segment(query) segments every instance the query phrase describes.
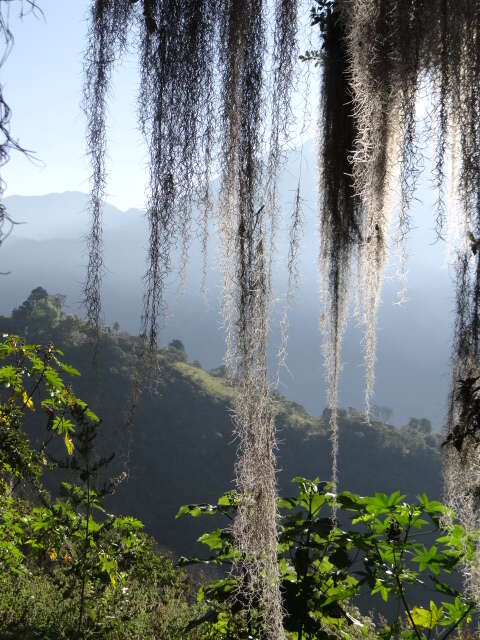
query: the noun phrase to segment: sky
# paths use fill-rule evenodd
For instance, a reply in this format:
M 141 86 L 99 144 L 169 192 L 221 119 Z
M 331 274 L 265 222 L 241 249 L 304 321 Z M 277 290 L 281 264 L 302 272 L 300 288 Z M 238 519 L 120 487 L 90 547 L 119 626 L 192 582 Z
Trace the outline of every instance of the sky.
M 12 110 L 11 132 L 23 146 L 36 154 L 34 163 L 17 153 L 1 172 L 8 185 L 5 195 L 35 195 L 67 191 L 88 191 L 90 171 L 85 153 L 85 118 L 81 108 L 83 81 L 83 55 L 87 40 L 88 18 L 90 0 L 37 0 L 45 16 L 37 18 L 31 14 L 19 19 L 20 1 L 11 3 L 10 22 L 15 39 L 14 47 L 2 70 L 2 82 L 6 99 Z M 108 127 L 108 165 L 109 177 L 106 200 L 123 210 L 130 208 L 143 208 L 144 202 L 147 153 L 145 145 L 136 124 L 138 77 L 137 63 L 134 52 L 126 55 L 117 68 L 113 78 L 107 123 Z M 295 112 L 304 112 L 304 96 L 298 96 L 293 104 Z M 317 83 L 313 81 L 310 86 L 310 103 L 316 104 Z M 310 129 L 301 139 L 312 137 L 314 132 Z
M 30 161 L 19 154 L 14 154 L 10 163 L 3 168 L 2 175 L 7 183 L 6 195 L 34 195 L 63 191 L 88 191 L 90 174 L 84 144 L 85 120 L 81 109 L 83 53 L 86 41 L 89 0 L 38 0 L 45 17 L 28 15 L 19 20 L 20 2 L 11 2 L 10 23 L 15 39 L 15 44 L 2 70 L 2 82 L 6 99 L 12 110 L 11 133 L 22 145 L 35 153 L 35 162 Z M 136 128 L 136 96 L 138 83 L 136 61 L 129 55 L 122 63 L 114 77 L 109 114 L 109 179 L 107 200 L 122 209 L 143 206 L 146 151 L 141 137 Z

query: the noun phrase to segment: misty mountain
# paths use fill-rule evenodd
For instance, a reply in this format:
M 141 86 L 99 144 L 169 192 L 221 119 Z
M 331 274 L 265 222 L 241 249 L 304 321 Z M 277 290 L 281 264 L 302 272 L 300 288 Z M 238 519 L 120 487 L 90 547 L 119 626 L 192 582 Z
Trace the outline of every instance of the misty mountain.
M 64 193 L 53 193 L 41 196 L 11 196 L 5 199 L 5 203 L 8 208 L 9 214 L 16 224 L 14 234 L 16 238 L 44 241 L 55 239 L 62 239 L 81 238 L 86 234 L 87 228 L 86 224 L 87 220 L 86 212 L 88 207 L 88 195 L 80 192 L 66 192 Z M 125 226 L 137 219 L 143 212 L 133 209 L 123 212 L 105 202 L 103 209 L 103 225 L 107 233 L 111 230 Z
M 413 230 L 408 244 L 409 262 L 408 302 L 400 306 L 395 303 L 400 284 L 395 277 L 395 264 L 390 266 L 378 320 L 378 348 L 375 404 L 392 407 L 394 424 L 405 424 L 410 416 L 430 418 L 439 428 L 444 419 L 449 382 L 449 348 L 452 325 L 453 293 L 450 275 L 445 265 L 444 247 L 435 241 L 435 233 L 421 223 L 423 212 L 433 206 L 427 189 L 420 185 L 418 202 L 413 211 Z M 0 313 L 6 314 L 23 301 L 34 287 L 41 285 L 50 291 L 66 294 L 68 311 L 81 314 L 82 287 L 87 261 L 85 237 L 88 228 L 87 195 L 75 192 L 34 197 L 13 196 L 3 199 L 10 214 L 19 224 L 0 252 L 0 271 L 10 271 L 11 275 L 1 278 Z M 286 214 L 278 235 L 278 253 L 274 268 L 275 303 L 272 318 L 271 370 L 275 372 L 286 285 L 286 259 L 288 248 L 288 218 L 293 206 L 300 168 L 304 223 L 300 260 L 301 283 L 290 318 L 287 370 L 282 371 L 280 393 L 304 405 L 313 415 L 320 415 L 326 403 L 319 320 L 320 314 L 317 268 L 318 242 L 316 231 L 315 188 L 315 160 L 313 144 L 305 144 L 302 154 L 293 151 L 288 157 L 281 184 L 280 198 Z M 181 282 L 177 260 L 167 287 L 168 317 L 160 337 L 163 344 L 177 337 L 184 342 L 192 359 L 198 360 L 208 369 L 221 363 L 224 352 L 224 341 L 220 318 L 221 277 L 217 257 L 218 248 L 212 222 L 206 299 L 200 295 L 201 252 L 199 240 L 200 230 L 194 219 L 190 263 L 183 292 L 179 293 Z M 133 209 L 124 212 L 106 203 L 104 213 L 105 266 L 103 294 L 103 321 L 108 324 L 118 321 L 122 329 L 135 333 L 139 331 L 143 289 L 143 278 L 146 268 L 147 225 L 143 212 Z M 339 402 L 341 406 L 363 407 L 362 328 L 351 321 L 345 336 Z M 424 218 L 431 220 L 430 211 Z

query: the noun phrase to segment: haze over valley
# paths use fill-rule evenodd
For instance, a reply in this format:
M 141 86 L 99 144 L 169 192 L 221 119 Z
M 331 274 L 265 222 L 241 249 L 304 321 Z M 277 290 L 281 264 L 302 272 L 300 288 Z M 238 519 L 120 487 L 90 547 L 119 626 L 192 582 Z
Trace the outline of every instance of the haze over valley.
M 426 185 L 421 185 L 413 216 L 414 225 L 408 245 L 409 259 L 407 303 L 396 304 L 401 283 L 395 275 L 396 265 L 391 266 L 383 292 L 378 322 L 378 350 L 374 404 L 393 408 L 392 424 L 405 425 L 411 416 L 429 418 L 438 430 L 444 423 L 448 390 L 453 301 L 452 273 L 446 266 L 444 242 L 435 242 L 435 234 L 430 225 L 432 201 Z M 87 261 L 85 238 L 88 222 L 87 195 L 78 191 L 38 196 L 11 196 L 4 199 L 13 220 L 21 222 L 1 248 L 0 271 L 10 271 L 11 275 L 2 278 L 0 313 L 6 314 L 23 301 L 34 287 L 41 285 L 51 292 L 66 294 L 68 312 L 82 314 L 82 289 Z M 314 415 L 319 415 L 326 405 L 323 360 L 319 327 L 320 308 L 316 262 L 318 251 L 316 223 L 315 166 L 314 144 L 305 144 L 302 160 L 298 151 L 290 153 L 281 181 L 281 201 L 287 213 L 292 210 L 300 167 L 304 222 L 304 230 L 300 252 L 300 285 L 290 316 L 287 367 L 282 371 L 280 392 L 303 406 Z M 167 285 L 168 318 L 159 338 L 162 345 L 177 337 L 183 341 L 191 357 L 208 370 L 221 364 L 225 347 L 220 314 L 221 278 L 217 255 L 218 246 L 210 240 L 208 257 L 207 298 L 200 294 L 202 262 L 199 237 L 202 230 L 194 219 L 190 262 L 183 291 L 176 255 L 174 272 Z M 138 333 L 146 267 L 147 221 L 140 209 L 120 210 L 106 203 L 104 211 L 105 270 L 103 288 L 103 321 L 109 325 L 119 321 L 121 328 L 133 333 Z M 351 318 L 346 334 L 342 354 L 343 369 L 340 382 L 340 406 L 363 408 L 363 380 L 362 327 Z M 275 303 L 271 328 L 270 363 L 271 375 L 275 373 L 287 279 L 285 266 L 288 247 L 288 231 L 285 221 L 278 238 L 278 256 L 274 268 Z

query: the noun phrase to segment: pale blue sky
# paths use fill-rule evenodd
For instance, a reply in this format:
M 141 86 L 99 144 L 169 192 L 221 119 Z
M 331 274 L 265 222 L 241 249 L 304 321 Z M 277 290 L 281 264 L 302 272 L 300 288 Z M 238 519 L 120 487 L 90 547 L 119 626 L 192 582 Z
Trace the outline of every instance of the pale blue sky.
M 36 0 L 44 11 L 45 19 L 29 15 L 20 20 L 17 15 L 20 3 L 12 3 L 11 24 L 15 37 L 15 45 L 2 71 L 2 82 L 7 100 L 12 109 L 12 132 L 24 146 L 35 151 L 39 161 L 36 165 L 16 153 L 3 171 L 8 186 L 5 195 L 34 195 L 71 190 L 88 191 L 89 168 L 85 153 L 85 120 L 81 109 L 83 52 L 85 47 L 90 0 Z M 138 84 L 137 62 L 134 54 L 126 57 L 118 67 L 114 76 L 108 121 L 109 133 L 108 161 L 109 177 L 107 200 L 120 208 L 143 207 L 147 159 L 145 145 L 136 127 L 136 100 Z M 305 107 L 303 96 L 298 95 L 294 103 L 296 112 L 302 113 Z M 311 104 L 316 104 L 317 83 L 310 83 Z M 303 138 L 313 137 L 316 128 L 310 127 Z M 302 27 L 305 48 L 309 45 Z M 315 116 L 309 123 L 314 124 Z
M 35 151 L 41 164 L 33 164 L 16 153 L 2 173 L 7 183 L 6 195 L 20 194 L 30 195 L 69 190 L 88 191 L 89 168 L 85 153 L 84 139 L 85 121 L 80 107 L 82 87 L 82 60 L 86 37 L 89 0 L 38 0 L 46 19 L 27 16 L 21 20 L 17 18 L 19 3 L 12 3 L 11 23 L 15 38 L 15 45 L 2 70 L 2 82 L 7 100 L 12 109 L 11 131 L 24 146 Z M 115 77 L 109 119 L 109 171 L 108 200 L 123 209 L 143 206 L 144 182 L 146 159 L 143 142 L 136 129 L 136 117 L 137 70 L 135 61 L 132 57 L 125 60 Z

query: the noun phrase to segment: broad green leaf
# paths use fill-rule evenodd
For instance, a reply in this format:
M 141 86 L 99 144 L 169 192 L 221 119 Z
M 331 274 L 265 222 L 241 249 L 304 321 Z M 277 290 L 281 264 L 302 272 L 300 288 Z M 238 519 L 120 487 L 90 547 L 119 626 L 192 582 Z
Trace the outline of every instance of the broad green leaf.
M 8 365 L 0 368 L 0 384 L 3 384 L 8 387 L 15 387 L 19 377 L 17 369 L 13 365 Z
M 278 498 L 277 503 L 278 509 L 285 509 L 290 510 L 297 506 L 298 502 L 296 498 Z
M 198 517 L 202 515 L 215 515 L 217 512 L 217 506 L 209 504 L 193 504 L 189 505 L 182 505 L 176 515 L 176 519 L 184 515 L 189 515 L 192 517 Z
M 222 529 L 216 529 L 216 530 L 206 533 L 199 537 L 198 540 L 199 543 L 206 544 L 211 550 L 218 549 L 222 549 L 224 545 L 224 540 L 222 537 Z
M 416 626 L 427 629 L 433 629 L 439 624 L 440 624 L 444 617 L 444 612 L 442 607 L 437 607 L 433 601 L 430 601 L 430 609 L 428 610 L 421 607 L 414 607 L 411 612 L 412 618 Z
M 459 591 L 450 585 L 447 584 L 440 581 L 434 576 L 430 576 L 430 580 L 431 579 L 437 591 L 454 597 L 461 595 Z
M 132 529 L 136 530 L 140 530 L 144 528 L 144 524 L 139 520 L 131 516 L 126 516 L 122 517 L 116 517 L 113 523 L 113 527 L 118 530 L 128 530 Z

